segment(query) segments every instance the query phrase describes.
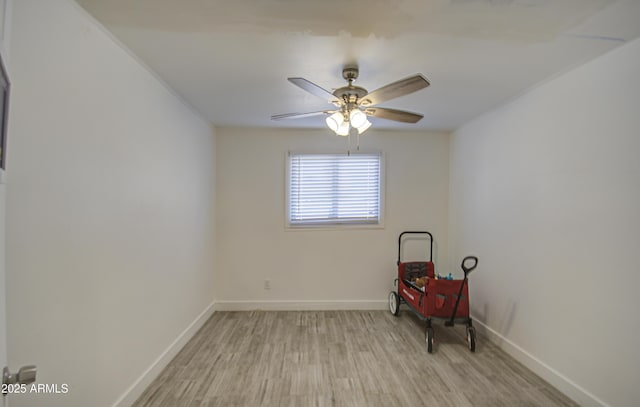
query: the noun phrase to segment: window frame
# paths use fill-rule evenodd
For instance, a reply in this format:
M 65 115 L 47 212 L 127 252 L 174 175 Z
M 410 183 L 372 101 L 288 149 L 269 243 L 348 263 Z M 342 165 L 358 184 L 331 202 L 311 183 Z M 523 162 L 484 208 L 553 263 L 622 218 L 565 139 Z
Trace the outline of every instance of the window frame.
M 365 150 L 347 153 L 343 151 L 310 151 L 306 150 L 300 151 L 292 150 L 285 153 L 285 197 L 284 212 L 285 230 L 334 230 L 357 229 L 383 229 L 385 216 L 385 184 L 386 174 L 385 155 L 382 151 L 374 150 Z M 344 223 L 336 222 L 292 223 L 290 219 L 291 173 L 291 155 L 354 155 L 369 155 L 373 154 L 378 155 L 380 161 L 379 172 L 379 189 L 378 194 L 379 204 L 378 223 Z

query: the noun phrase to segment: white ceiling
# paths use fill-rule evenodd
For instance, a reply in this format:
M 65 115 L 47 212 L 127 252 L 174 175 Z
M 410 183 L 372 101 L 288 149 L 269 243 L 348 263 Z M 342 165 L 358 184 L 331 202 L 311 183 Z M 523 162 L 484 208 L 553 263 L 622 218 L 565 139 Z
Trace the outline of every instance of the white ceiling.
M 432 86 L 412 94 L 385 102 L 380 106 L 422 113 L 425 119 L 416 124 L 404 124 L 373 118 L 372 123 L 378 128 L 450 130 L 544 81 L 640 36 L 640 0 L 180 0 L 76 0 L 90 13 L 190 103 L 217 126 L 325 127 L 322 117 L 273 122 L 269 117 L 274 114 L 323 110 L 333 106 L 287 82 L 286 77 L 303 77 L 328 90 L 346 85 L 341 76 L 342 65 L 357 63 L 361 69 L 357 84 L 370 90 L 420 72 L 428 78 Z

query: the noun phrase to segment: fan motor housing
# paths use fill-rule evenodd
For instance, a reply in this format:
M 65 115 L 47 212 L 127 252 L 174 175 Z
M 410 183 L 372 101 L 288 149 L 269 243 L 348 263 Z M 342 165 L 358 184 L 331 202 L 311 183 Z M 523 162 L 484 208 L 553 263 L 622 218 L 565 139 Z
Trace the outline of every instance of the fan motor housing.
M 342 100 L 348 103 L 354 103 L 361 99 L 368 94 L 367 90 L 361 87 L 351 85 L 340 88 L 336 89 L 332 94 L 341 100 Z

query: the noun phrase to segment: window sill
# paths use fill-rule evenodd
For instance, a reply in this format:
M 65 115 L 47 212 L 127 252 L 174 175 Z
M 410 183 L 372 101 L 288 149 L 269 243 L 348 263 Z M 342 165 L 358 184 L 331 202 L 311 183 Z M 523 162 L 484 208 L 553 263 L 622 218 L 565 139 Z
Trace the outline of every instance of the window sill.
M 285 231 L 334 231 L 357 230 L 379 230 L 385 228 L 383 222 L 378 224 L 339 224 L 305 225 L 297 225 L 285 224 Z

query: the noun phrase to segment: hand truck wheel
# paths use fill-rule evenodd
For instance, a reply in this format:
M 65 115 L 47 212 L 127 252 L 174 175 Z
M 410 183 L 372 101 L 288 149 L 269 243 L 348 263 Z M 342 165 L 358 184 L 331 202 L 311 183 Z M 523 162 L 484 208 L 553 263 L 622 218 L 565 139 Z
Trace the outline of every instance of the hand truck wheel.
M 399 306 L 400 302 L 399 297 L 396 292 L 392 291 L 389 295 L 389 308 L 392 315 L 397 316 L 399 312 Z

